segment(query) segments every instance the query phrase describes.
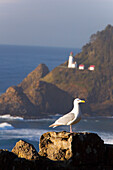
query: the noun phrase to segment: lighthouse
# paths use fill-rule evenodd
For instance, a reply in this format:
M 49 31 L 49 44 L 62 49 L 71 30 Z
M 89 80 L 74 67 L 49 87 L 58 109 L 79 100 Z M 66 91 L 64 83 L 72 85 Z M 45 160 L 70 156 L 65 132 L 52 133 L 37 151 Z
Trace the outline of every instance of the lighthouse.
M 77 63 L 75 61 L 74 63 L 73 52 L 71 52 L 69 57 L 68 64 L 68 68 L 77 68 Z

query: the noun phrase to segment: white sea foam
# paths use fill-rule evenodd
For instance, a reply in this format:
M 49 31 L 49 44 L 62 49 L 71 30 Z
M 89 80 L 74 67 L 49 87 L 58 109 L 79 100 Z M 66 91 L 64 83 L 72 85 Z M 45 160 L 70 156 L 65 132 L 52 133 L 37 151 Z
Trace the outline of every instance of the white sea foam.
M 15 116 L 11 116 L 10 114 L 6 114 L 4 115 L 0 115 L 0 119 L 4 119 L 13 120 L 25 120 L 21 117 Z
M 53 115 L 48 115 L 53 118 L 64 116 L 60 114 L 55 114 Z
M 26 119 L 23 121 L 28 122 L 33 122 L 31 121 L 36 122 L 34 121 L 38 122 L 45 121 L 50 121 L 55 119 L 53 118 L 43 118 L 41 119 Z
M 10 130 L 15 128 L 10 124 L 5 122 L 4 122 L 5 123 L 0 123 L 0 130 Z
M 4 135 L 0 135 L 0 140 L 4 140 L 15 139 L 21 139 L 33 141 L 39 141 L 41 135 L 44 133 L 48 132 L 48 130 L 38 129 L 15 129 L 11 130 L 6 130 L 4 131 Z
M 106 132 L 101 132 L 97 134 L 102 138 L 103 141 L 104 139 L 104 143 L 109 144 L 113 144 L 113 133 L 112 132 L 104 133 Z

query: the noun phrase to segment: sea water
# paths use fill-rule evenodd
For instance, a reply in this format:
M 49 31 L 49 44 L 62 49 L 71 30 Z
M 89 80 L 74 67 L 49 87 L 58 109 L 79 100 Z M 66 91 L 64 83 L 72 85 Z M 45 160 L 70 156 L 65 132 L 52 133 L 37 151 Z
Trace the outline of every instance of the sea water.
M 69 132 L 69 126 L 62 126 L 54 128 L 49 128 L 49 125 L 53 123 L 60 115 L 58 116 L 54 116 L 56 115 L 46 118 L 48 119 L 36 119 L 34 120 L 30 119 L 24 120 L 23 118 L 15 117 L 13 119 L 12 115 L 10 118 L 9 114 L 7 118 L 7 116 L 0 117 L 0 148 L 4 148 L 9 150 L 10 152 L 17 142 L 21 139 L 26 141 L 34 145 L 37 151 L 39 150 L 39 144 L 40 136 L 44 133 L 51 131 L 65 131 Z M 73 131 L 76 132 L 92 132 L 97 134 L 103 139 L 104 143 L 106 143 L 113 144 L 113 130 L 112 125 L 113 127 L 113 118 L 107 118 L 98 117 L 94 118 L 82 118 L 80 122 L 77 124 L 73 125 Z
M 50 71 L 56 67 L 57 66 L 65 62 L 68 58 L 71 51 L 73 51 L 73 53 L 74 55 L 79 52 L 80 52 L 80 49 L 74 48 L 65 48 L 51 47 L 47 47 L 29 46 L 23 46 L 5 45 L 0 45 L 0 93 L 3 93 L 9 87 L 13 85 L 17 85 L 18 84 L 32 71 L 41 63 L 43 63 L 47 65 Z
M 54 68 L 67 60 L 70 52 L 73 51 L 74 55 L 75 54 L 81 50 L 79 49 L 51 47 L 40 47 L 20 46 L 16 46 L 0 45 L 0 93 L 3 93 L 9 86 L 16 85 L 22 81 L 25 77 L 41 63 L 45 63 L 49 68 L 50 70 L 54 69 Z M 39 140 L 41 135 L 49 131 L 69 131 L 69 126 L 61 126 L 53 129 L 48 126 L 55 121 L 60 115 L 52 116 L 52 115 L 46 119 L 37 119 L 33 120 L 29 119 L 26 120 L 21 117 L 13 117 L 9 115 L 3 115 L 1 116 L 0 117 L 0 149 L 7 149 L 11 151 L 14 146 L 16 142 L 22 139 L 34 145 L 38 152 L 39 146 Z M 113 119 L 112 117 L 108 118 L 96 117 L 92 117 L 94 118 L 83 118 L 78 124 L 74 125 L 73 126 L 73 131 L 78 132 L 92 132 L 96 133 L 103 139 L 105 143 L 113 144 Z

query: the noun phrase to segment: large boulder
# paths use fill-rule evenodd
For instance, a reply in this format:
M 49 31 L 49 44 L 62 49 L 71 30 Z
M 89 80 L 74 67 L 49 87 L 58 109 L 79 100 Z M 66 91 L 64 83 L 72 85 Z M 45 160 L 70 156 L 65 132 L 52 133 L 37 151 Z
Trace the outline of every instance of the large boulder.
M 43 134 L 40 139 L 39 152 L 40 155 L 55 161 L 63 161 L 67 160 L 68 161 L 73 165 L 88 165 L 90 164 L 95 165 L 100 164 L 104 161 L 104 157 L 105 149 L 103 140 L 96 134 L 92 133 L 77 133 L 59 132 L 48 132 L 44 134 Z

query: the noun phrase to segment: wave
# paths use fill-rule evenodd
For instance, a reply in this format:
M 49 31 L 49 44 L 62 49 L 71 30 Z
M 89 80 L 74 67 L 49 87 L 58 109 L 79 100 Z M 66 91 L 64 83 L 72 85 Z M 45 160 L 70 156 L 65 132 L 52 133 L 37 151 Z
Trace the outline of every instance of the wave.
M 42 118 L 40 119 L 26 119 L 23 121 L 28 122 L 33 122 L 31 121 L 35 122 L 36 120 L 36 122 L 47 121 L 53 121 L 55 119 L 53 118 Z
M 98 135 L 103 139 L 105 144 L 113 144 L 113 132 L 106 132 L 108 133 L 103 132 L 99 132 Z
M 25 120 L 21 117 L 15 116 L 11 116 L 10 114 L 6 114 L 4 115 L 0 115 L 0 119 L 4 119 L 13 120 Z
M 0 130 L 10 130 L 15 128 L 10 124 L 5 122 L 4 122 L 5 123 L 0 123 Z
M 20 140 L 20 139 L 32 141 L 37 141 L 37 143 L 40 139 L 40 136 L 44 133 L 48 132 L 50 130 L 38 129 L 16 129 L 10 130 L 12 129 L 6 130 L 5 128 L 4 135 L 0 135 L 0 140 L 10 140 L 14 139 L 12 140 L 16 139 Z

